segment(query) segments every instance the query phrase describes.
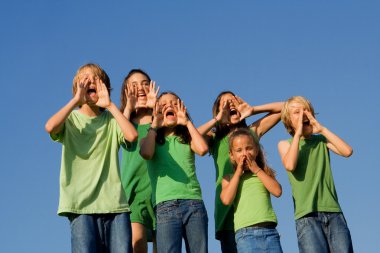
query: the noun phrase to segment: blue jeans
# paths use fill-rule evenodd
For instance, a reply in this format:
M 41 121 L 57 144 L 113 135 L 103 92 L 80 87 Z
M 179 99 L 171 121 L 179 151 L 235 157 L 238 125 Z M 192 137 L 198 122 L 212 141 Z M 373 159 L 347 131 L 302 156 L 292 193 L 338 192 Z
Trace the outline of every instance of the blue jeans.
M 235 237 L 237 248 L 238 253 L 249 253 L 253 252 L 258 253 L 283 253 L 282 248 L 280 242 L 280 238 L 279 234 L 275 228 L 253 227 L 246 227 L 236 231 Z
M 156 229 L 157 249 L 158 253 L 177 253 L 182 251 L 182 238 L 184 238 L 187 253 L 204 253 L 208 252 L 208 219 L 206 210 L 202 200 L 171 200 L 160 203 L 156 206 L 156 223 L 157 221 Z
M 117 214 L 80 214 L 82 215 L 74 214 L 69 215 L 71 230 L 71 237 L 72 253 L 96 253 L 100 252 L 121 253 L 132 253 L 132 237 L 129 213 L 119 213 Z
M 296 220 L 296 227 L 298 240 L 298 244 L 300 253 L 339 253 L 353 253 L 353 248 L 350 233 L 345 219 L 342 213 L 324 212 L 314 212 Z
M 224 230 L 218 232 L 218 239 L 220 240 L 221 248 L 221 252 L 224 253 L 237 253 L 237 251 L 235 239 L 235 232 L 232 230 Z

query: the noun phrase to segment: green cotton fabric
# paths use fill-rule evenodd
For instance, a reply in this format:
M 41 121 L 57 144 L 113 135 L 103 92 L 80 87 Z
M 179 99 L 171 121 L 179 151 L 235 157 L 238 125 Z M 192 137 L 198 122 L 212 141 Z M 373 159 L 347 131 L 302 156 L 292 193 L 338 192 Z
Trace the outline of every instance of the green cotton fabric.
M 236 195 L 234 202 L 234 216 L 235 232 L 239 229 L 250 226 L 260 223 L 265 222 L 273 222 L 277 223 L 277 219 L 274 211 L 272 206 L 270 194 L 261 181 L 257 176 L 252 173 L 246 172 L 241 176 L 239 183 Z
M 154 206 L 165 201 L 179 199 L 202 199 L 200 186 L 196 176 L 195 165 L 195 157 L 194 153 L 191 149 L 189 144 L 184 144 L 180 142 L 180 138 L 176 136 L 167 136 L 163 145 L 156 144 L 153 158 L 148 161 L 148 170 L 152 186 L 152 198 Z
M 141 139 L 145 137 L 150 126 L 150 124 L 145 124 L 141 125 L 135 124 L 134 125 L 138 133 L 138 140 L 128 145 L 122 144 L 121 176 L 124 189 L 130 208 L 131 212 L 130 216 L 131 222 L 135 222 L 140 223 L 149 228 L 154 230 L 155 220 L 154 213 L 151 199 L 152 195 L 152 190 L 148 172 L 147 161 L 143 159 L 139 153 Z
M 104 111 L 99 115 L 95 117 L 90 117 L 81 113 L 77 110 L 70 113 L 64 124 L 64 128 L 60 133 L 51 135 L 52 140 L 63 143 L 61 164 L 60 183 L 60 194 L 58 214 L 63 216 L 73 213 L 79 214 L 114 213 L 128 212 L 129 208 L 120 177 L 119 166 L 118 153 L 120 145 L 125 142 L 124 138 L 119 126 L 109 111 Z
M 307 139 L 301 139 L 299 143 L 299 151 L 297 165 L 293 172 L 287 172 L 290 183 L 292 187 L 292 192 L 295 210 L 294 214 L 296 219 L 300 218 L 312 212 L 341 212 L 336 190 L 330 165 L 330 158 L 329 151 L 327 147 L 327 141 L 325 137 L 321 135 L 313 135 Z M 292 142 L 292 138 L 287 141 Z
M 228 230 L 234 230 L 233 215 L 232 205 L 228 206 L 223 204 L 220 198 L 220 194 L 222 190 L 222 180 L 225 175 L 233 174 L 234 170 L 229 158 L 229 139 L 228 135 L 221 138 L 222 139 L 213 137 L 210 143 L 210 153 L 213 158 L 214 162 L 214 166 L 216 170 L 215 195 L 215 203 L 214 207 L 215 233 L 217 239 L 218 237 L 218 232 Z M 251 132 L 255 138 L 256 142 L 258 142 L 257 136 L 252 130 Z

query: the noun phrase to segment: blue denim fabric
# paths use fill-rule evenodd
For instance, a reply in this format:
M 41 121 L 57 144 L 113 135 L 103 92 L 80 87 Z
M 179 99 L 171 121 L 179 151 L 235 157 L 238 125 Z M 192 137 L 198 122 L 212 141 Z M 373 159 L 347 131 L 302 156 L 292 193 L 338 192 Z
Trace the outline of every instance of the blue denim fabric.
M 298 240 L 298 244 L 300 253 L 348 253 L 352 253 L 353 249 L 350 232 L 345 219 L 342 213 L 322 212 L 315 212 L 296 220 L 296 227 Z
M 235 232 L 232 230 L 224 230 L 218 232 L 218 239 L 220 240 L 221 248 L 221 252 L 224 253 L 237 253 L 237 251 L 235 239 Z
M 73 253 L 95 253 L 99 252 L 124 253 L 132 253 L 132 237 L 129 213 L 121 213 L 119 214 L 90 214 L 92 215 L 83 214 L 79 215 L 75 214 L 70 215 L 69 217 L 71 229 L 71 244 Z
M 182 246 L 182 238 L 184 238 L 187 253 L 204 253 L 208 252 L 208 221 L 206 209 L 202 200 L 172 200 L 159 203 L 156 207 L 156 215 L 157 247 L 158 253 L 177 253 L 181 252 Z
M 238 253 L 253 253 L 251 252 L 260 253 L 283 253 L 280 241 L 280 237 L 278 231 L 274 228 L 252 227 L 246 227 L 236 231 L 235 237 L 237 248 Z

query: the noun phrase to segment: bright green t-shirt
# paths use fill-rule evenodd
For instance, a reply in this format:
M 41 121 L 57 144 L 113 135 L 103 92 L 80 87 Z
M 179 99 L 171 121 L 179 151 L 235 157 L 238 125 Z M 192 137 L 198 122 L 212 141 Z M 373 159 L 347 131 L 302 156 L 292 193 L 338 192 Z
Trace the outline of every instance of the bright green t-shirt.
M 327 147 L 327 139 L 322 135 L 313 135 L 308 139 L 301 139 L 299 143 L 299 151 L 297 165 L 294 172 L 288 172 L 288 177 L 292 188 L 292 192 L 295 209 L 295 219 L 300 218 L 312 212 L 341 212 L 331 170 L 329 151 Z M 291 143 L 292 139 L 287 140 Z
M 148 170 L 152 186 L 152 198 L 154 206 L 164 201 L 179 199 L 202 199 L 200 186 L 196 176 L 195 165 L 195 156 L 189 144 L 184 144 L 180 142 L 180 138 L 176 136 L 167 136 L 163 145 L 156 144 L 153 158 L 148 161 Z
M 246 172 L 241 176 L 238 187 L 236 195 L 234 202 L 234 216 L 235 232 L 239 229 L 250 226 L 260 223 L 265 222 L 273 222 L 277 223 L 277 219 L 274 211 L 272 205 L 271 201 L 270 194 L 261 181 L 257 176 L 252 173 Z
M 138 140 L 128 145 L 122 144 L 122 151 L 121 174 L 122 181 L 127 199 L 130 206 L 131 212 L 130 219 L 131 217 L 131 222 L 138 222 L 150 228 L 154 228 L 154 214 L 151 200 L 152 194 L 152 190 L 147 167 L 147 161 L 143 159 L 139 153 L 141 139 L 145 137 L 150 126 L 150 124 L 143 124 L 141 125 L 133 123 L 138 133 Z
M 51 139 L 63 143 L 61 164 L 60 183 L 60 196 L 58 212 L 59 215 L 66 215 L 70 213 L 84 214 L 129 212 L 129 208 L 121 182 L 119 168 L 118 151 L 121 144 L 125 142 L 123 135 L 118 124 L 111 114 L 107 111 L 102 112 L 99 116 L 93 117 L 89 117 L 76 110 L 71 112 L 64 124 L 63 130 L 59 133 L 55 135 L 51 134 Z

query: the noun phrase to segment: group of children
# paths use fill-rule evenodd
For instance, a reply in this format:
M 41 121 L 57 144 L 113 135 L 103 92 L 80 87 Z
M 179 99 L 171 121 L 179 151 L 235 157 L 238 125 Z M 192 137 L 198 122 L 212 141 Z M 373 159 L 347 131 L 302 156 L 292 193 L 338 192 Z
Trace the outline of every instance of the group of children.
M 183 238 L 187 252 L 198 253 L 208 252 L 208 219 L 195 169 L 195 154 L 202 156 L 209 152 L 213 157 L 216 171 L 215 208 L 215 238 L 221 241 L 221 252 L 282 252 L 280 237 L 276 229 L 277 219 L 271 203 L 270 194 L 280 198 L 282 190 L 273 170 L 267 164 L 262 147 L 259 143 L 260 138 L 281 120 L 291 136 L 290 140 L 279 141 L 278 149 L 292 187 L 299 252 L 353 252 L 350 234 L 338 201 L 330 166 L 329 150 L 346 158 L 352 154 L 352 148 L 340 138 L 318 122 L 315 118 L 313 107 L 308 100 L 299 96 L 293 97 L 284 102 L 276 102 L 253 107 L 230 91 L 220 93 L 212 108 L 213 118 L 197 129 L 193 124 L 183 101 L 174 92 L 162 92 L 144 71 L 137 69 L 131 70 L 124 80 L 121 91 L 120 109 L 110 99 L 111 87 L 109 77 L 100 66 L 90 63 L 79 68 L 73 80 L 73 98 L 47 121 L 45 128 L 53 140 L 63 143 L 60 182 L 60 197 L 58 214 L 68 218 L 71 226 L 71 243 L 73 252 L 147 252 L 147 241 L 153 241 L 153 251 L 158 253 L 181 252 Z M 245 122 L 247 117 L 263 113 L 267 114 L 250 125 Z M 120 168 L 118 155 L 121 146 L 122 156 Z

